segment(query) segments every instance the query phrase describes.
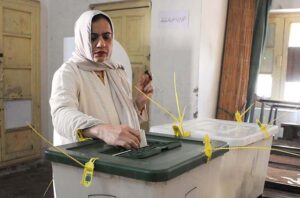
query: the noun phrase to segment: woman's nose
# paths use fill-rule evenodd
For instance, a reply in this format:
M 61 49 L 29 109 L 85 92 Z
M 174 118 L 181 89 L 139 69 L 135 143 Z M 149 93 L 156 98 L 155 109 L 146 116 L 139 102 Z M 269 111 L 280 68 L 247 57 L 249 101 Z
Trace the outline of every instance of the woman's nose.
M 105 42 L 101 36 L 98 40 L 96 47 L 105 47 Z

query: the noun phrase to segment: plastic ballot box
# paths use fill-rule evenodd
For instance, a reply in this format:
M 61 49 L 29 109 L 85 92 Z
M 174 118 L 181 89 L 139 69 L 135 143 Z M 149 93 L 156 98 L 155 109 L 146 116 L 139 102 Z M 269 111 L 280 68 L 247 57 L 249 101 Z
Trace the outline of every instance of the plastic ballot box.
M 83 173 L 83 168 L 69 158 L 65 155 L 50 148 L 45 153 L 46 158 L 52 161 L 53 173 L 57 198 L 66 198 L 70 197 L 74 198 L 103 197 L 134 198 L 189 198 L 210 197 L 214 193 L 214 189 L 219 176 L 216 174 L 220 168 L 220 158 L 227 150 L 222 150 L 214 151 L 211 160 L 207 162 L 207 158 L 204 153 L 204 146 L 202 141 L 190 139 L 180 139 L 165 135 L 147 133 L 147 138 L 148 146 L 137 150 L 129 151 L 119 147 L 108 145 L 100 140 L 95 140 L 59 146 L 63 149 L 71 156 L 83 163 L 87 162 L 90 158 L 95 157 L 100 158 L 94 162 L 95 171 L 91 186 L 87 188 L 79 184 Z M 229 146 L 226 143 L 219 141 L 212 141 L 211 146 L 218 148 L 225 148 Z
M 278 126 L 268 126 L 267 130 L 270 135 L 269 139 L 264 136 L 257 124 L 251 123 L 240 123 L 232 121 L 228 121 L 213 119 L 198 119 L 196 120 L 184 121 L 183 125 L 184 131 L 191 131 L 191 137 L 202 139 L 205 134 L 208 134 L 211 139 L 227 142 L 230 147 L 236 147 L 225 154 L 221 157 L 221 168 L 216 170 L 221 178 L 217 181 L 215 181 L 215 193 L 209 197 L 220 198 L 218 197 L 231 198 L 255 198 L 259 196 L 263 193 L 264 184 L 267 172 L 268 163 L 270 155 L 270 150 L 274 134 L 278 132 Z M 150 127 L 150 132 L 169 134 L 174 134 L 172 128 L 172 124 L 167 124 L 163 125 Z

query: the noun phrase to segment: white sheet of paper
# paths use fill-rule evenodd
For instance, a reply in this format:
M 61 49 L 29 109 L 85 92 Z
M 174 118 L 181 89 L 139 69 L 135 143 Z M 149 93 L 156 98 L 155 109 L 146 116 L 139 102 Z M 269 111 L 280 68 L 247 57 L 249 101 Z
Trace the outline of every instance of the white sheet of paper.
M 32 102 L 33 101 L 25 99 L 27 100 L 19 100 L 5 101 L 4 104 L 4 114 L 5 120 L 4 125 L 5 123 L 5 129 L 8 129 L 22 127 L 26 126 L 26 122 L 32 123 Z
M 145 132 L 142 128 L 140 131 L 140 135 L 141 139 L 140 146 L 141 148 L 147 146 L 148 144 L 147 143 L 146 134 L 145 136 Z

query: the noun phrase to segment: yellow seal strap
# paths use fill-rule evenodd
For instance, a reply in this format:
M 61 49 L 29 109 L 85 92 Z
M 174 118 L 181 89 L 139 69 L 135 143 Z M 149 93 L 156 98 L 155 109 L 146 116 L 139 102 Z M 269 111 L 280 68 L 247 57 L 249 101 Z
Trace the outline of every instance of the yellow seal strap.
M 254 104 L 255 103 L 251 104 L 243 113 L 241 113 L 238 111 L 236 111 L 235 116 L 235 120 L 239 123 L 243 122 L 243 118 L 246 113 L 251 110 L 251 109 Z
M 207 157 L 207 162 L 211 159 L 212 155 L 212 148 L 210 139 L 208 134 L 206 134 L 203 139 L 204 146 L 204 150 L 205 154 Z
M 191 136 L 191 132 L 189 131 L 184 131 L 183 133 L 183 137 L 190 137 Z
M 178 126 L 177 125 L 173 125 L 172 128 L 175 136 L 177 137 L 181 137 L 182 135 L 180 130 Z
M 180 127 L 174 124 L 173 126 L 172 124 L 172 128 L 175 136 L 178 137 L 189 137 L 191 136 L 191 132 L 189 131 L 184 131 L 182 126 Z
M 82 134 L 83 130 L 81 129 L 77 129 L 77 136 L 80 142 L 87 141 L 88 140 L 92 140 L 92 138 L 85 138 Z
M 33 132 L 37 135 L 43 140 L 51 146 L 56 150 L 61 153 L 63 154 L 81 166 L 84 167 L 84 171 L 83 176 L 81 181 L 81 185 L 82 184 L 87 187 L 91 185 L 92 180 L 93 176 L 94 164 L 95 160 L 99 159 L 97 158 L 91 158 L 90 161 L 85 164 L 85 165 L 70 155 L 64 150 L 58 147 L 56 147 L 48 140 L 44 137 L 38 132 L 34 129 L 32 125 L 27 122 L 26 122 L 28 126 L 32 129 Z
M 86 164 L 85 162 L 81 183 L 83 186 L 88 187 L 91 185 L 93 177 L 94 169 L 94 162 L 99 158 L 91 158 Z
M 236 111 L 235 116 L 235 120 L 240 123 L 243 122 L 242 119 L 242 117 L 239 111 Z
M 266 124 L 262 124 L 257 118 L 256 122 L 258 125 L 260 129 L 260 130 L 264 135 L 265 139 L 269 138 L 270 137 L 270 133 L 268 132 L 267 125 Z

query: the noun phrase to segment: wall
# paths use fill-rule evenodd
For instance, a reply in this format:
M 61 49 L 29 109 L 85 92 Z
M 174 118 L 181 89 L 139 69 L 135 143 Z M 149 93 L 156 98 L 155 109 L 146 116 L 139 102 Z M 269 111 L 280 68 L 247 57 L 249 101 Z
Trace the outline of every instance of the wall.
M 219 87 L 219 83 L 223 51 L 225 32 L 227 12 L 227 8 L 228 0 L 215 0 L 213 1 L 202 1 L 201 34 L 200 44 L 199 79 L 199 84 L 198 117 L 201 118 L 215 118 L 217 103 Z
M 298 0 L 273 0 L 272 2 L 271 9 L 289 9 L 300 8 L 300 1 Z
M 167 109 L 177 116 L 177 111 L 174 93 L 173 78 L 174 71 L 176 73 L 177 87 L 181 109 L 186 106 L 185 119 L 193 119 L 198 111 L 198 117 L 215 117 L 219 79 L 222 56 L 226 17 L 227 7 L 227 1 L 219 0 L 209 1 L 189 0 L 185 1 L 163 0 L 152 0 L 151 37 L 151 68 L 154 78 L 154 82 L 155 90 L 154 99 Z M 160 16 L 163 12 L 167 12 L 171 16 L 173 11 L 179 13 L 187 10 L 189 19 L 187 27 L 180 26 L 162 25 Z M 151 126 L 173 121 L 168 114 L 163 112 L 152 104 L 150 115 Z
M 154 99 L 171 112 L 177 117 L 176 104 L 174 93 L 173 76 L 175 71 L 177 82 L 177 88 L 181 109 L 185 106 L 187 107 L 185 114 L 187 118 L 192 118 L 192 114 L 197 111 L 197 101 L 196 94 L 192 91 L 198 87 L 199 50 L 200 44 L 200 30 L 201 8 L 201 1 L 197 0 L 178 1 L 170 0 L 152 0 L 151 25 L 151 70 L 153 74 L 154 84 L 155 90 Z M 173 121 L 168 114 L 163 112 L 152 104 L 150 115 L 150 124 L 151 126 Z M 166 12 L 172 17 L 183 12 L 187 12 L 188 20 L 186 25 L 182 24 L 173 25 L 168 23 L 164 24 L 160 22 L 161 18 L 162 12 Z

